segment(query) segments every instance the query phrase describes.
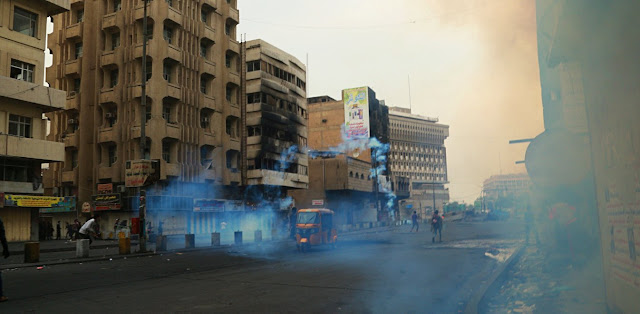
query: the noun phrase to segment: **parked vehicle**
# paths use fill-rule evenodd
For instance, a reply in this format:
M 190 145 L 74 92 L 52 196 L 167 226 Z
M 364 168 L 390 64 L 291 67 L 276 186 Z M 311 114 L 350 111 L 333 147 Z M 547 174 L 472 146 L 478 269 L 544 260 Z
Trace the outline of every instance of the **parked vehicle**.
M 333 219 L 334 211 L 327 209 L 302 209 L 297 212 L 296 233 L 296 242 L 298 251 L 305 252 L 313 246 L 328 245 L 335 247 L 337 240 L 337 231 L 333 223 Z

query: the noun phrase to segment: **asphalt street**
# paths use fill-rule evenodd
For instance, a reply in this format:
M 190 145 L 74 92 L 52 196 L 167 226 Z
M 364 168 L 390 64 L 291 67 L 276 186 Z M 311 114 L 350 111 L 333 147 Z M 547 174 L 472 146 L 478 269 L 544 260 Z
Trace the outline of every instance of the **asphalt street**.
M 173 252 L 160 255 L 106 261 L 13 269 L 3 271 L 5 293 L 11 300 L 0 305 L 0 313 L 64 313 L 73 312 L 110 313 L 206 313 L 265 312 L 288 313 L 455 313 L 463 310 L 471 296 L 515 247 L 522 236 L 522 225 L 512 222 L 461 222 L 447 224 L 443 233 L 443 242 L 432 244 L 430 234 L 425 226 L 419 233 L 410 233 L 408 226 L 343 235 L 337 249 L 323 248 L 304 253 L 297 253 L 293 243 L 279 244 L 266 243 L 225 249 Z

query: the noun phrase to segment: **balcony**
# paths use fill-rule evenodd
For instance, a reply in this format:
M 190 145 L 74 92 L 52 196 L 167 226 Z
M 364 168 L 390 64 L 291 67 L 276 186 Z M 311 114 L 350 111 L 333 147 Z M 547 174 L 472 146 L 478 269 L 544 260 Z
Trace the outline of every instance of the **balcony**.
M 178 124 L 166 123 L 166 137 L 175 139 L 180 140 L 181 140 L 181 129 L 179 125 Z
M 206 73 L 211 75 L 215 77 L 216 73 L 216 64 L 213 62 L 202 58 L 200 61 L 200 69 L 201 73 Z
M 215 98 L 211 96 L 200 93 L 199 96 L 200 109 L 201 108 L 205 108 L 210 109 L 215 111 L 216 109 L 216 107 Z
M 219 9 L 218 8 L 218 1 L 216 0 L 203 0 L 203 4 L 205 4 L 211 7 L 215 10 Z
M 143 43 L 141 41 L 140 43 L 136 43 L 134 49 L 134 57 L 137 58 L 142 58 Z M 147 46 L 147 53 L 148 57 L 150 55 L 150 51 L 151 49 L 155 49 L 156 43 L 159 40 L 154 37 L 155 38 L 148 39 Z M 166 44 L 162 38 L 161 39 L 159 39 L 163 41 L 163 45 L 167 45 Z
M 208 169 L 203 171 L 203 178 L 206 180 L 215 180 L 217 179 L 216 172 L 214 169 Z
M 181 12 L 175 8 L 170 6 L 166 1 L 151 1 L 147 6 L 148 16 L 154 17 L 154 20 L 161 21 L 167 19 L 181 26 L 183 21 L 183 17 Z M 135 20 L 139 20 L 143 19 L 144 15 L 144 10 L 143 1 L 141 1 L 136 4 L 134 16 Z
M 70 171 L 63 171 L 62 174 L 62 182 L 65 183 L 70 183 L 74 186 L 77 186 L 78 180 L 78 169 L 77 167 Z
M 229 18 L 236 22 L 237 25 L 239 22 L 239 11 L 237 9 L 229 7 Z
M 77 94 L 73 91 L 71 95 L 67 97 L 65 105 L 65 110 L 73 110 L 78 111 L 80 108 L 80 94 Z
M 235 40 L 231 38 L 229 38 L 229 47 L 228 49 L 234 52 L 238 55 L 240 54 L 240 47 L 239 43 Z
M 104 67 L 105 66 L 116 65 L 122 61 L 124 60 L 123 55 L 123 49 L 119 47 L 114 50 L 102 53 L 100 60 L 101 61 L 100 65 Z
M 121 177 L 122 175 L 121 166 L 122 162 L 116 161 L 112 166 L 100 165 L 98 168 L 98 179 L 111 179 L 112 182 L 120 182 L 122 181 Z
M 79 135 L 76 133 L 69 133 L 71 134 L 67 134 L 64 138 L 64 147 L 67 148 L 78 148 L 79 146 Z
M 113 88 L 109 88 L 111 89 L 102 89 L 100 93 L 100 97 L 99 99 L 100 103 L 120 103 L 120 98 L 121 100 L 120 94 Z
M 224 183 L 225 185 L 229 185 L 233 183 L 240 183 L 241 179 L 241 175 L 239 170 L 237 169 L 231 169 L 225 168 L 224 175 Z
M 216 37 L 215 36 L 215 30 L 212 28 L 201 23 L 200 26 L 200 33 L 203 38 L 206 38 L 214 42 L 215 42 Z
M 181 49 L 177 47 L 170 44 L 168 44 L 167 46 L 166 44 L 167 50 L 166 56 L 178 62 L 178 63 L 182 63 L 182 53 Z
M 74 40 L 82 38 L 83 34 L 83 23 L 85 22 L 80 22 L 66 27 L 65 31 L 65 35 L 66 39 L 70 40 Z
M 3 191 L 4 193 L 27 194 L 40 194 L 44 193 L 43 184 L 39 185 L 38 189 L 34 190 L 33 182 L 26 182 L 4 181 L 0 181 L 0 191 Z
M 167 96 L 172 98 L 180 100 L 182 99 L 181 94 L 181 88 L 180 86 L 168 83 L 167 84 Z
M 69 76 L 71 75 L 75 76 L 79 76 L 81 72 L 81 68 L 82 62 L 81 64 L 82 57 L 79 58 L 74 60 L 67 61 L 65 64 L 64 68 L 64 72 L 65 76 Z
M 121 129 L 119 128 L 117 123 L 112 127 L 103 127 L 99 128 L 98 135 L 98 143 L 104 143 L 113 142 L 117 143 L 120 142 L 120 131 Z
M 179 177 L 181 174 L 181 165 L 176 163 L 167 163 L 163 160 L 162 159 L 161 170 L 161 177 L 163 178 L 167 178 L 165 177 L 170 176 Z
M 0 134 L 0 155 L 11 157 L 15 157 L 38 160 L 45 162 L 63 162 L 65 153 L 64 150 L 65 145 L 64 143 L 28 138 L 14 136 L 6 134 Z
M 124 25 L 124 15 L 122 10 L 115 12 L 103 16 L 102 29 L 105 30 L 112 28 L 117 28 L 119 24 L 120 25 Z
M 215 134 L 207 131 L 207 130 L 201 128 L 197 131 L 199 132 L 199 136 L 198 141 L 199 145 L 208 145 L 216 147 L 220 144 L 218 139 L 217 139 Z
M 241 81 L 239 73 L 234 71 L 235 70 L 231 70 L 227 73 L 229 73 L 228 78 L 229 82 L 236 84 L 237 86 L 241 86 Z
M 36 84 L 0 75 L 0 95 L 7 98 L 5 101 L 17 101 L 29 103 L 33 106 L 34 105 L 45 112 L 47 112 L 65 109 L 65 92 L 57 89 L 46 87 L 40 84 Z M 20 93 L 16 93 L 16 91 L 27 91 L 27 90 L 31 92 Z

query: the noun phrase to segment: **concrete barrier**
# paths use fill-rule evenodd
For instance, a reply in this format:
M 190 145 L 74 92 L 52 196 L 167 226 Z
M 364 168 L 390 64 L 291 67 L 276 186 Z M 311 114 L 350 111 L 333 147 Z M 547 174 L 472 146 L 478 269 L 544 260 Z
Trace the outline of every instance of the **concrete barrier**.
M 260 230 L 256 230 L 254 233 L 254 242 L 262 242 L 262 231 Z
M 90 241 L 89 239 L 78 239 L 76 242 L 76 257 L 79 258 L 85 258 L 89 257 Z
M 131 253 L 131 242 L 130 238 L 119 238 L 119 254 L 122 255 L 126 255 Z
M 220 233 L 216 232 L 215 232 L 211 234 L 211 245 L 214 246 L 220 246 L 221 244 L 221 240 Z
M 162 251 L 166 251 L 167 249 L 167 237 L 163 235 L 158 235 L 156 238 L 156 250 L 157 252 Z
M 242 231 L 238 231 L 234 232 L 234 241 L 236 245 L 241 245 L 243 242 L 242 235 Z
M 185 234 L 185 248 L 195 248 L 195 235 L 193 234 Z
M 24 248 L 24 262 L 27 263 L 35 263 L 39 262 L 40 244 L 39 242 L 26 242 Z

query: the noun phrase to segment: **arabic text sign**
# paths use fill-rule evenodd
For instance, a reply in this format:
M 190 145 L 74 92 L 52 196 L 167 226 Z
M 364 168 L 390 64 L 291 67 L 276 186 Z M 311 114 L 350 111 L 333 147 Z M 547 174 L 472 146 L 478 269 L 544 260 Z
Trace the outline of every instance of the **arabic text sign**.
M 45 208 L 70 208 L 75 209 L 76 204 L 76 200 L 74 196 L 62 197 L 41 196 L 23 195 L 4 194 L 4 206 L 15 207 Z
M 125 171 L 125 187 L 141 187 L 152 182 L 153 181 L 158 179 L 160 174 L 159 171 L 159 162 L 152 160 L 132 160 L 127 163 L 127 167 Z
M 367 87 L 358 87 L 360 88 L 347 89 L 343 90 L 344 111 L 345 121 L 345 127 L 346 137 L 349 139 L 353 139 L 370 138 L 369 108 L 368 89 Z
M 220 212 L 224 211 L 225 204 L 225 200 L 207 199 L 194 199 L 194 206 L 193 211 L 196 212 Z
M 116 210 L 121 209 L 121 195 L 118 193 L 114 194 L 106 194 L 92 195 L 92 199 L 94 207 L 94 210 L 98 211 L 103 210 Z

